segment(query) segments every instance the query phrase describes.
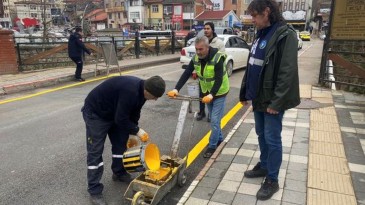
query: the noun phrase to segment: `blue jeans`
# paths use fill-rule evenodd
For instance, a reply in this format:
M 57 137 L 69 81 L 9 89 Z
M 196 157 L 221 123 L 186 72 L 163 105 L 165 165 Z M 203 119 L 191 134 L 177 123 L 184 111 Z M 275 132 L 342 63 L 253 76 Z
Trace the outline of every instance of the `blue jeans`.
M 212 101 L 211 103 L 207 104 L 208 110 L 211 117 L 211 134 L 210 136 L 208 148 L 216 149 L 217 147 L 218 142 L 219 142 L 223 141 L 223 137 L 221 127 L 221 120 L 223 116 L 226 96 L 222 97 L 220 97 Z
M 277 182 L 278 178 L 279 171 L 282 161 L 282 145 L 281 136 L 282 126 L 282 122 L 284 111 L 280 112 L 277 114 L 271 114 L 264 112 L 254 111 L 255 125 L 256 134 L 258 135 L 258 140 L 261 154 L 260 156 L 261 168 L 268 170 L 267 178 Z

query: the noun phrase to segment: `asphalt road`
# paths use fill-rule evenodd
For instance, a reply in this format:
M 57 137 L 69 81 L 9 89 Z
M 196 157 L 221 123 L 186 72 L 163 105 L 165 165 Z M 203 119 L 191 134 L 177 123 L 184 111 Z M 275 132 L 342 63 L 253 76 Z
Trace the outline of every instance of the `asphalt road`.
M 85 129 L 80 110 L 87 93 L 102 81 L 96 81 L 83 84 L 76 84 L 72 87 L 29 98 L 0 105 L 0 205 L 12 204 L 22 205 L 35 204 L 39 205 L 44 204 L 89 204 L 88 194 L 86 190 L 86 162 Z M 139 125 L 150 134 L 152 141 L 158 145 L 162 154 L 169 154 L 175 130 L 181 102 L 163 97 L 156 101 L 148 101 L 143 108 Z M 108 139 L 104 151 L 104 173 L 102 181 L 105 185 L 104 194 L 109 204 L 129 204 L 124 199 L 123 195 L 127 188 L 127 184 L 112 181 L 110 168 L 111 162 L 111 147 Z M 311 55 L 320 56 L 322 44 L 317 40 L 309 42 L 304 42 L 303 49 L 298 53 L 300 82 L 306 84 L 314 84 L 312 75 L 319 75 L 310 69 L 317 62 L 311 62 Z M 145 78 L 155 75 L 160 75 L 167 81 L 167 90 L 173 89 L 176 82 L 183 71 L 179 63 L 169 64 L 145 68 L 128 72 L 127 74 Z M 195 122 L 191 140 L 188 136 L 190 126 L 193 121 L 193 114 L 188 114 L 179 148 L 179 156 L 183 157 L 211 129 L 206 121 Z M 188 179 L 186 186 L 182 188 L 175 187 L 159 204 L 166 205 L 176 204 L 189 185 L 207 161 L 200 154 L 187 170 Z M 239 70 L 234 72 L 230 79 L 231 89 L 226 101 L 225 114 L 238 103 L 238 93 L 244 70 Z M 229 122 L 223 131 L 225 136 L 242 115 L 245 109 L 241 109 Z M 54 88 L 46 88 L 9 96 L 5 98 L 20 97 Z M 194 111 L 199 110 L 196 102 L 193 106 Z M 180 93 L 186 94 L 186 85 Z
M 89 204 L 88 194 L 86 190 L 86 162 L 85 129 L 80 110 L 84 99 L 90 90 L 103 81 L 97 81 L 64 89 L 27 99 L 0 105 L 1 120 L 0 125 L 0 159 L 1 163 L 0 172 L 0 204 Z M 140 126 L 150 134 L 152 141 L 158 145 L 162 154 L 169 154 L 181 105 L 181 101 L 171 100 L 164 96 L 156 101 L 147 101 L 142 110 Z M 127 188 L 127 184 L 112 181 L 110 168 L 111 162 L 111 147 L 108 139 L 104 151 L 104 173 L 102 181 L 105 186 L 104 193 L 109 204 L 125 204 L 124 193 Z M 153 75 L 161 75 L 167 82 L 167 90 L 172 89 L 183 71 L 179 63 L 173 63 L 132 71 L 127 74 L 147 78 Z M 195 122 L 192 139 L 188 138 L 190 126 L 193 121 L 193 114 L 188 114 L 179 148 L 179 156 L 182 157 L 211 129 L 206 121 Z M 182 188 L 174 188 L 159 204 L 176 204 L 191 182 L 196 176 L 207 161 L 200 155 L 187 170 L 188 180 L 186 186 Z M 231 90 L 228 96 L 225 113 L 237 104 L 239 88 L 244 71 L 239 69 L 231 78 Z M 243 109 L 228 123 L 224 130 L 225 136 L 242 115 Z M 193 110 L 198 111 L 198 103 L 193 103 Z M 187 92 L 186 86 L 181 91 L 182 95 Z M 26 95 L 30 93 L 22 93 L 17 96 Z M 37 90 L 32 93 L 36 93 L 43 90 Z

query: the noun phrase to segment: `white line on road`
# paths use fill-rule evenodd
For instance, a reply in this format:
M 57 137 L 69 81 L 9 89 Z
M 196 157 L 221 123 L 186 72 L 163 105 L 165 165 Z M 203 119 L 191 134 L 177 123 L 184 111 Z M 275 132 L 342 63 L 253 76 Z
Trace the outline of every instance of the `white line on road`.
M 313 44 L 310 44 L 309 47 L 308 47 L 300 53 L 298 54 L 298 58 L 299 57 L 313 46 Z

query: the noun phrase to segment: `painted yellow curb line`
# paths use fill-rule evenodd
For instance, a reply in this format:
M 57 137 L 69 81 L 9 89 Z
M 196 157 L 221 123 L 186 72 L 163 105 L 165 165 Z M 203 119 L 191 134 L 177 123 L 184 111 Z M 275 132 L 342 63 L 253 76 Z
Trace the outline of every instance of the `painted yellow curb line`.
M 32 94 L 20 97 L 8 99 L 9 100 L 0 101 L 0 105 L 8 103 L 22 100 L 45 94 L 60 90 L 69 88 L 84 84 L 106 79 L 111 77 L 118 76 L 120 75 L 117 73 L 115 74 L 113 74 L 106 76 L 93 79 L 82 82 L 72 84 L 55 88 L 54 89 L 50 89 Z M 122 74 L 127 74 L 132 72 L 130 71 L 125 71 L 127 72 L 122 72 Z
M 194 147 L 188 154 L 187 165 L 187 167 L 190 166 L 190 165 L 197 157 L 208 144 L 211 131 L 209 131 Z M 237 103 L 223 118 L 221 122 L 221 128 L 223 129 L 227 124 L 237 113 L 243 106 L 241 103 Z

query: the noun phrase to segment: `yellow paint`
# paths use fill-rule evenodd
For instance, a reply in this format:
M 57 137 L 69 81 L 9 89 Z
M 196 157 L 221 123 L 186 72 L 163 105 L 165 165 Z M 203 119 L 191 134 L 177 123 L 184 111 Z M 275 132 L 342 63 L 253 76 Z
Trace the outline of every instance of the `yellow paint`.
M 123 166 L 126 168 L 131 168 L 129 167 L 136 168 L 141 166 L 143 165 L 139 162 L 135 162 L 137 163 L 132 163 L 124 164 Z M 130 171 L 132 170 L 127 170 Z
M 80 85 L 89 83 L 106 79 L 111 77 L 118 76 L 120 75 L 118 74 L 112 74 L 110 75 L 101 77 L 89 80 L 82 82 L 75 83 L 68 85 L 59 87 L 52 89 L 50 89 L 32 94 L 20 97 L 8 99 L 9 100 L 0 101 L 0 105 L 3 104 L 4 104 L 17 101 L 26 99 L 38 96 L 56 91 L 65 89 L 73 87 Z M 125 71 L 127 72 L 122 72 L 122 74 L 127 74 L 133 72 L 131 71 Z
M 140 161 L 140 156 L 136 156 L 138 157 L 123 158 L 123 162 L 126 163 L 127 162 Z
M 165 168 L 161 167 L 159 170 L 155 171 L 146 171 L 146 174 L 150 179 L 160 181 L 158 180 L 163 180 L 167 178 L 171 173 L 171 168 L 167 167 Z
M 145 168 L 154 171 L 159 170 L 160 168 L 161 161 L 160 160 L 160 153 L 158 148 L 156 144 L 153 144 L 151 143 L 146 146 L 145 155 L 146 156 L 144 156 L 147 167 Z
M 208 144 L 209 143 L 209 139 L 211 132 L 210 130 L 202 139 L 202 140 L 198 142 L 192 150 L 188 153 L 187 166 L 188 167 L 196 158 L 201 152 Z M 238 103 L 224 116 L 221 122 L 221 128 L 223 129 L 226 125 L 241 108 L 243 107 L 241 103 Z

